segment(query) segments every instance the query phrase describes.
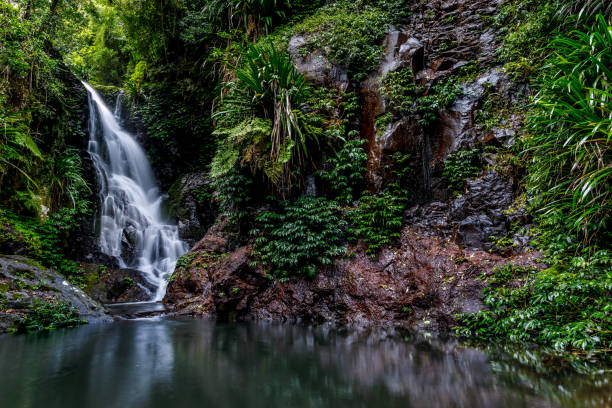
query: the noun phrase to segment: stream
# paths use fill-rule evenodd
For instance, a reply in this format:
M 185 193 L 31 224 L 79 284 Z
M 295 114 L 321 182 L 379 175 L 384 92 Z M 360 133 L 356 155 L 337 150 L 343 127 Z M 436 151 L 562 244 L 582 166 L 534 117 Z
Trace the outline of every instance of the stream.
M 215 323 L 203 320 L 174 320 L 155 317 L 21 336 L 0 335 L 0 407 L 22 408 L 47 407 L 131 408 L 182 407 L 404 407 L 488 407 L 607 407 L 612 402 L 606 380 L 591 380 L 576 375 L 548 376 L 535 373 L 513 360 L 492 359 L 481 351 L 448 343 L 425 342 L 386 336 L 377 332 L 339 331 L 323 327 L 311 328 L 293 325 Z

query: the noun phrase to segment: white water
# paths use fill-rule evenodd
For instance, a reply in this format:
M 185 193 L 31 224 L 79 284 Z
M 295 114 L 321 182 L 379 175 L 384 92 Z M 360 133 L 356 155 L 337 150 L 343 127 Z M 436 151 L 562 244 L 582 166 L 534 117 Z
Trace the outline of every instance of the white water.
M 90 136 L 88 150 L 96 168 L 100 189 L 101 208 L 99 244 L 102 252 L 117 259 L 121 267 L 135 269 L 141 272 L 157 289 L 151 296 L 151 300 L 158 301 L 162 299 L 167 285 L 167 278 L 174 270 L 178 257 L 187 251 L 187 245 L 180 240 L 177 226 L 165 219 L 162 209 L 163 198 L 156 183 L 150 164 L 143 150 L 131 135 L 120 126 L 119 95 L 115 112 L 111 111 L 97 92 L 88 84 L 83 82 L 89 94 Z

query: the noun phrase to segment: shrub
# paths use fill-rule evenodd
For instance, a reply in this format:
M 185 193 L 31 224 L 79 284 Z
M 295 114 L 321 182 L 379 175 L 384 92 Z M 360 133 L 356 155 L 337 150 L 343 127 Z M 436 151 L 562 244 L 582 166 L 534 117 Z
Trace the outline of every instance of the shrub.
M 334 158 L 331 158 L 325 163 L 329 170 L 323 170 L 318 173 L 323 180 L 327 181 L 331 197 L 336 200 L 341 204 L 347 205 L 353 202 L 363 185 L 367 159 L 367 154 L 362 147 L 365 142 L 364 140 L 348 140 Z
M 248 214 L 247 208 L 251 200 L 251 195 L 250 188 L 252 184 L 252 180 L 241 173 L 239 169 L 235 168 L 221 176 L 214 178 L 212 183 L 222 216 L 227 217 L 230 223 L 239 224 L 242 219 Z
M 227 137 L 220 144 L 213 162 L 213 170 L 218 177 L 228 171 L 231 165 L 224 160 L 229 157 L 235 163 L 237 159 L 236 150 L 232 146 L 232 139 L 240 139 L 246 146 L 242 158 L 258 169 L 262 169 L 270 181 L 281 191 L 286 192 L 291 186 L 291 170 L 302 165 L 308 155 L 307 138 L 316 139 L 316 134 L 306 131 L 302 113 L 298 109 L 307 97 L 308 89 L 303 75 L 298 72 L 287 55 L 281 52 L 271 43 L 263 45 L 250 45 L 244 57 L 244 62 L 236 71 L 236 81 L 227 85 L 230 89 L 221 109 L 216 115 L 221 117 L 215 134 Z M 248 136 L 251 131 L 254 135 Z
M 478 149 L 474 149 L 472 150 L 461 150 L 453 153 L 448 157 L 444 163 L 443 175 L 449 179 L 449 188 L 454 191 L 462 191 L 466 179 L 476 176 L 480 171 L 480 153 Z
M 554 54 L 550 59 L 551 69 L 543 77 L 543 82 L 534 104 L 534 111 L 529 120 L 530 134 L 526 141 L 526 149 L 524 153 L 528 158 L 528 188 L 531 194 L 537 197 L 541 223 L 557 229 L 561 226 L 564 230 L 583 238 L 585 243 L 602 231 L 603 240 L 610 229 L 610 219 L 612 207 L 612 99 L 612 85 L 609 81 L 612 76 L 612 29 L 601 15 L 590 31 L 574 31 L 568 36 L 559 37 L 552 42 Z
M 80 318 L 75 308 L 69 303 L 60 301 L 56 303 L 44 302 L 39 301 L 33 304 L 31 308 L 31 312 L 19 321 L 15 330 L 17 332 L 23 332 L 44 331 L 53 330 L 57 328 L 72 327 L 87 323 L 87 321 Z
M 612 259 L 607 251 L 601 251 L 588 262 L 583 258 L 577 258 L 569 265 L 564 266 L 560 265 L 538 272 L 534 270 L 516 267 L 510 264 L 500 268 L 494 268 L 494 274 L 487 280 L 491 286 L 484 291 L 484 302 L 488 309 L 474 314 L 457 315 L 459 326 L 455 329 L 458 335 L 479 340 L 497 340 L 501 339 L 512 342 L 530 342 L 553 347 L 558 350 L 576 349 L 587 350 L 608 350 L 612 342 L 612 306 L 609 301 L 609 296 L 612 290 L 612 277 L 609 272 L 612 265 Z
M 402 225 L 403 213 L 405 204 L 404 200 L 395 196 L 388 192 L 382 192 L 375 194 L 367 194 L 361 197 L 359 204 L 349 215 L 351 226 L 350 232 L 353 239 L 363 238 L 364 242 L 368 247 L 366 252 L 372 256 L 376 255 L 380 249 L 394 238 L 399 238 Z
M 315 276 L 318 265 L 331 265 L 334 258 L 344 254 L 345 249 L 342 243 L 344 239 L 346 222 L 339 217 L 336 203 L 325 199 L 308 196 L 293 202 L 284 202 L 280 203 L 281 208 L 279 212 L 261 212 L 255 221 L 262 225 L 261 231 L 255 230 L 251 233 L 258 235 L 255 241 L 253 254 L 258 260 L 272 275 L 282 278 L 299 275 Z
M 397 152 L 392 157 L 392 164 L 386 167 L 390 167 L 393 182 L 386 186 L 384 190 L 375 194 L 367 193 L 361 197 L 358 206 L 347 214 L 351 224 L 350 231 L 351 239 L 356 240 L 362 237 L 367 247 L 366 253 L 374 257 L 383 246 L 391 242 L 393 238 L 399 238 L 403 220 L 403 212 L 406 205 L 408 192 L 404 188 L 407 182 L 407 177 L 412 169 L 407 163 L 411 156 Z
M 380 80 L 379 90 L 381 95 L 387 101 L 387 110 L 391 112 L 395 112 L 399 114 L 407 114 L 412 112 L 416 96 L 415 95 L 417 88 L 414 79 L 412 69 L 408 68 L 402 68 L 398 70 L 389 72 Z
M 360 3 L 353 3 L 346 1 L 337 1 L 320 8 L 317 12 L 295 25 L 276 34 L 284 36 L 285 45 L 294 34 L 305 34 L 306 40 L 300 50 L 302 54 L 306 55 L 316 50 L 324 50 L 331 62 L 340 66 L 347 67 L 351 80 L 358 81 L 365 79 L 367 73 L 376 68 L 383 55 L 382 43 L 390 20 L 386 12 L 380 8 Z

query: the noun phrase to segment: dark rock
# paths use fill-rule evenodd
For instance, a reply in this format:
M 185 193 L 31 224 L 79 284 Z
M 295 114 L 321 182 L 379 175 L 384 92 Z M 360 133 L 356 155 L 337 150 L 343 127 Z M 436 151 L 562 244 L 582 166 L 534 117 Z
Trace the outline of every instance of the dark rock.
M 183 175 L 176 181 L 173 184 L 169 191 L 169 210 L 171 214 L 177 218 L 177 223 L 181 239 L 187 241 L 190 246 L 203 236 L 215 220 L 218 212 L 217 207 L 213 200 L 211 182 L 206 172 L 196 172 Z
M 130 302 L 147 301 L 152 298 L 157 288 L 146 279 L 141 272 L 131 269 L 112 269 L 96 264 L 81 264 L 81 268 L 85 271 L 86 279 L 88 284 L 85 290 L 90 297 L 103 304 L 122 303 Z
M 483 308 L 482 297 L 483 281 L 475 279 L 484 271 L 508 262 L 506 258 L 480 250 L 467 250 L 444 239 L 424 236 L 408 228 L 403 231 L 399 248 L 385 249 L 375 258 L 366 255 L 363 247 L 357 246 L 349 248 L 354 257 L 336 260 L 335 267 L 320 268 L 319 273 L 311 279 L 301 277 L 282 282 L 267 279 L 261 266 L 252 263 L 250 246 L 241 247 L 224 256 L 209 250 L 224 248 L 216 244 L 225 241 L 224 237 L 213 238 L 219 233 L 209 233 L 198 250 L 193 252 L 193 260 L 190 266 L 176 270 L 163 302 L 175 313 L 187 313 L 223 319 L 284 321 L 340 324 L 344 326 L 373 326 L 396 327 L 432 334 L 446 335 L 454 324 L 454 314 L 479 311 Z M 531 264 L 534 254 L 521 254 L 510 260 L 520 265 Z M 441 212 L 445 204 L 440 203 Z
M 297 69 L 307 77 L 314 81 L 317 85 L 339 89 L 345 92 L 349 85 L 348 74 L 346 67 L 336 66 L 330 62 L 323 51 L 318 50 L 304 56 L 301 49 L 306 42 L 307 38 L 305 35 L 299 34 L 290 39 L 288 46 L 288 51 L 292 58 Z
M 99 303 L 91 298 L 79 288 L 70 284 L 64 277 L 51 270 L 42 268 L 30 259 L 18 256 L 4 256 L 0 257 L 0 286 L 2 290 L 0 294 L 0 333 L 6 331 L 15 325 L 17 321 L 28 314 L 33 303 L 37 301 L 56 303 L 60 301 L 69 303 L 75 307 L 80 317 L 86 319 L 91 323 L 112 321 L 104 307 Z

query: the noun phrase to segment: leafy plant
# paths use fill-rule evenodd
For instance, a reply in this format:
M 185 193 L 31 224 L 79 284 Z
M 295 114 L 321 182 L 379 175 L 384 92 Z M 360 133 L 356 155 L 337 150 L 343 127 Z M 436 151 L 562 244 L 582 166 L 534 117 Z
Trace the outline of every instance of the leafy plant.
M 363 185 L 367 159 L 367 154 L 362 147 L 365 141 L 356 139 L 347 141 L 335 157 L 330 158 L 326 163 L 327 170 L 322 170 L 318 173 L 323 180 L 327 181 L 329 190 L 332 198 L 336 200 L 341 204 L 349 204 L 353 202 Z
M 77 208 L 77 203 L 86 205 L 85 201 L 80 199 L 84 194 L 92 192 L 82 174 L 82 162 L 77 150 L 73 148 L 68 148 L 61 154 L 55 158 L 53 168 L 50 174 L 51 180 L 50 179 L 51 200 L 53 206 L 52 210 L 59 210 L 61 203 L 61 198 L 65 195 L 69 198 L 73 208 Z M 86 208 L 79 209 L 84 212 Z
M 308 154 L 307 142 L 309 138 L 317 143 L 316 134 L 306 131 L 303 116 L 298 108 L 305 101 L 308 89 L 303 75 L 298 72 L 287 55 L 279 51 L 272 43 L 263 45 L 250 45 L 244 57 L 244 62 L 236 71 L 237 80 L 229 85 L 231 88 L 217 116 L 225 116 L 225 120 L 218 124 L 216 135 L 231 135 L 247 143 L 247 153 L 242 157 L 258 169 L 262 169 L 271 182 L 282 191 L 287 191 L 291 185 L 291 165 L 300 168 Z M 221 145 L 213 162 L 213 168 L 217 177 L 229 171 L 229 165 L 223 167 L 217 166 L 227 157 L 232 157 L 235 164 L 237 158 L 234 152 L 230 151 L 232 142 L 226 139 Z M 257 128 L 254 136 L 249 138 L 249 127 Z M 243 118 L 238 124 L 236 118 Z M 269 129 L 265 129 L 266 123 Z M 258 152 L 262 154 L 252 154 Z
M 350 237 L 354 240 L 362 238 L 367 247 L 366 253 L 374 257 L 382 247 L 400 236 L 403 219 L 403 214 L 407 201 L 408 192 L 403 188 L 407 180 L 406 179 L 411 169 L 408 163 L 410 155 L 397 152 L 392 157 L 392 182 L 381 192 L 375 194 L 367 193 L 360 198 L 358 206 L 348 213 L 350 224 Z
M 478 149 L 474 149 L 472 150 L 462 150 L 452 153 L 445 161 L 443 174 L 449 181 L 449 186 L 451 190 L 458 191 L 462 190 L 466 179 L 476 176 L 480 171 L 480 153 Z
M 87 323 L 87 321 L 80 318 L 75 308 L 69 303 L 60 301 L 56 303 L 44 302 L 39 301 L 32 305 L 30 313 L 28 314 L 18 322 L 15 331 L 19 333 L 22 332 L 46 331 L 66 327 L 72 327 Z
M 380 83 L 379 90 L 381 95 L 387 102 L 387 110 L 393 112 L 400 114 L 412 113 L 416 98 L 415 94 L 417 90 L 412 69 L 407 67 L 394 71 L 389 72 L 378 82 Z
M 392 238 L 399 238 L 402 224 L 404 206 L 405 206 L 404 200 L 387 192 L 363 195 L 360 199 L 359 204 L 349 215 L 351 226 L 350 232 L 353 239 L 363 238 L 364 242 L 367 246 L 367 253 L 372 256 L 376 255 L 383 246 L 391 242 Z
M 538 198 L 537 206 L 541 208 L 540 222 L 547 225 L 549 221 L 560 222 L 564 230 L 571 231 L 583 238 L 585 244 L 598 233 L 609 231 L 612 206 L 612 91 L 612 70 L 612 29 L 600 15 L 590 31 L 573 31 L 567 36 L 559 37 L 552 42 L 554 53 L 550 59 L 551 69 L 543 77 L 542 87 L 536 97 L 533 113 L 528 121 L 531 127 L 524 154 L 529 158 L 528 168 L 529 172 L 528 185 L 529 191 Z
M 280 212 L 261 212 L 255 220 L 262 225 L 261 231 L 255 230 L 251 232 L 256 236 L 253 254 L 257 259 L 272 275 L 282 278 L 298 275 L 315 276 L 318 266 L 332 264 L 333 259 L 345 253 L 345 248 L 342 244 L 344 239 L 346 222 L 339 217 L 336 203 L 325 199 L 308 196 L 293 202 L 280 202 Z
M 221 215 L 228 218 L 230 222 L 239 223 L 248 213 L 247 208 L 251 200 L 250 188 L 252 184 L 252 180 L 244 175 L 239 170 L 234 168 L 223 175 L 213 179 L 213 186 L 217 195 L 216 197 L 221 211 Z
M 474 314 L 457 315 L 459 326 L 455 329 L 458 335 L 479 340 L 491 340 L 502 339 L 512 342 L 530 342 L 553 347 L 558 350 L 577 349 L 603 353 L 609 348 L 612 341 L 612 333 L 610 329 L 612 322 L 609 294 L 612 289 L 612 277 L 609 272 L 612 264 L 608 251 L 600 251 L 588 262 L 583 258 L 574 260 L 570 265 L 564 266 L 559 265 L 539 272 L 510 265 L 494 269 L 494 274 L 488 278 L 489 287 L 484 292 L 484 302 L 488 309 Z
M 436 83 L 431 89 L 417 99 L 417 110 L 421 117 L 420 123 L 425 126 L 430 125 L 437 120 L 440 109 L 452 105 L 455 101 L 462 93 L 462 89 L 460 85 L 454 77 L 451 77 L 443 81 Z
M 353 81 L 360 81 L 366 78 L 367 73 L 376 68 L 383 55 L 383 48 L 381 44 L 386 32 L 390 19 L 384 9 L 367 4 L 344 1 L 337 1 L 320 8 L 317 12 L 283 32 L 286 42 L 296 34 L 305 34 L 305 41 L 299 51 L 303 56 L 317 50 L 323 50 L 332 63 L 348 68 L 348 73 Z

